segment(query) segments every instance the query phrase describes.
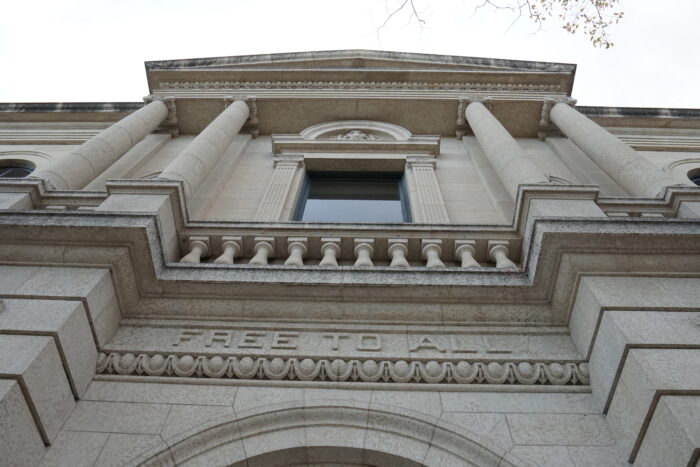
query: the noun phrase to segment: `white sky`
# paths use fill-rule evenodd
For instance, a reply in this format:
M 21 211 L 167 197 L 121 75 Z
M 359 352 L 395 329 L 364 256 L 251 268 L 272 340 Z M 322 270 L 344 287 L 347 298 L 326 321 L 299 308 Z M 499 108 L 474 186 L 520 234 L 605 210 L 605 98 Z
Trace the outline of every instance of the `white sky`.
M 71 0 L 21 1 L 0 0 L 0 102 L 138 101 L 148 93 L 143 62 L 153 60 L 315 50 L 354 49 L 358 48 L 573 63 L 578 65 L 573 96 L 583 105 L 700 108 L 700 0 L 622 0 L 626 18 L 612 30 L 615 47 L 609 50 L 594 49 L 582 34 L 571 36 L 553 22 L 534 35 L 535 26 L 524 17 L 508 30 L 514 16 L 510 13 L 484 10 L 473 16 L 474 0 L 415 0 L 429 22 L 423 30 L 407 21 L 407 16 L 399 17 L 377 34 L 377 29 L 396 0 L 200 0 Z

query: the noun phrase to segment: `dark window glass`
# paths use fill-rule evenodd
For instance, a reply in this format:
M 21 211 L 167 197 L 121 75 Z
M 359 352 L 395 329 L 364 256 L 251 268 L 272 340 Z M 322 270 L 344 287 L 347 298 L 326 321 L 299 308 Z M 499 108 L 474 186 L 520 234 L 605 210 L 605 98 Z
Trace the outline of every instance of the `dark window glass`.
M 28 167 L 18 166 L 0 166 L 0 178 L 19 178 L 24 177 L 30 174 L 34 170 Z
M 318 173 L 310 172 L 307 178 L 295 219 L 307 222 L 359 222 L 382 223 L 401 223 L 410 221 L 407 208 L 400 174 L 374 174 L 370 173 L 348 174 Z
M 696 172 L 689 175 L 689 179 L 696 185 L 700 186 L 700 171 Z

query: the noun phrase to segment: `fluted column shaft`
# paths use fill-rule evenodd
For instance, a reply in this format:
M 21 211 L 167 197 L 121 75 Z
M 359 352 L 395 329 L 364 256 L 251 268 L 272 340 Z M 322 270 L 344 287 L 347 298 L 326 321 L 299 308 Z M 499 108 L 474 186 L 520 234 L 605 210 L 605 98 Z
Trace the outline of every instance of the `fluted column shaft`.
M 180 180 L 184 182 L 185 192 L 188 197 L 192 196 L 219 160 L 247 120 L 250 112 L 247 104 L 242 101 L 234 101 L 201 132 L 163 171 L 158 178 L 165 179 Z
M 46 168 L 33 174 L 32 177 L 46 179 L 53 188 L 62 190 L 81 189 L 114 163 L 134 146 L 157 128 L 168 117 L 168 106 L 162 101 L 156 100 L 127 116 L 96 135 L 68 154 L 50 165 Z
M 658 168 L 623 142 L 587 117 L 570 106 L 563 103 L 558 103 L 551 109 L 550 120 L 592 160 L 631 195 L 637 197 L 657 197 L 666 186 L 683 184 L 682 182 Z
M 547 183 L 548 179 L 544 173 L 528 160 L 526 154 L 517 142 L 489 110 L 480 102 L 473 101 L 469 104 L 465 111 L 466 118 L 479 143 L 492 166 L 500 178 L 510 195 L 516 199 L 519 185 L 524 184 Z

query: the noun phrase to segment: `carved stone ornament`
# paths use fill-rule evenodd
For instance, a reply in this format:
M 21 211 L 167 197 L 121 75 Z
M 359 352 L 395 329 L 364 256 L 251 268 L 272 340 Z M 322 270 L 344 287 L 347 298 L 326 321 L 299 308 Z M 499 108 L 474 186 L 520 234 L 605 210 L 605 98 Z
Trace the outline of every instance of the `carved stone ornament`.
M 376 136 L 372 134 L 369 134 L 357 129 L 353 129 L 344 134 L 340 134 L 336 136 L 337 140 L 362 141 L 370 141 L 377 140 Z
M 555 104 L 560 103 L 564 103 L 573 107 L 575 106 L 577 100 L 566 96 L 546 96 L 543 101 L 543 106 L 541 111 L 540 120 L 538 123 L 538 139 L 543 141 L 548 132 L 552 132 L 556 130 L 552 126 L 550 118 L 551 111 Z
M 108 374 L 138 376 L 219 378 L 224 379 L 260 380 L 319 381 L 403 383 L 549 385 L 589 385 L 588 363 L 552 363 L 464 361 L 411 361 L 325 359 L 268 357 L 197 356 L 172 354 L 165 356 L 161 354 L 105 353 L 98 354 L 96 370 L 97 374 Z
M 462 91 L 498 91 L 511 92 L 515 91 L 559 93 L 562 87 L 558 84 L 524 83 L 493 83 L 471 82 L 429 82 L 405 81 L 401 82 L 391 81 L 179 81 L 163 80 L 158 83 L 160 89 L 186 90 L 191 89 L 270 89 L 274 90 L 283 89 L 332 89 L 339 90 L 346 89 L 350 90 L 363 89 L 396 90 Z

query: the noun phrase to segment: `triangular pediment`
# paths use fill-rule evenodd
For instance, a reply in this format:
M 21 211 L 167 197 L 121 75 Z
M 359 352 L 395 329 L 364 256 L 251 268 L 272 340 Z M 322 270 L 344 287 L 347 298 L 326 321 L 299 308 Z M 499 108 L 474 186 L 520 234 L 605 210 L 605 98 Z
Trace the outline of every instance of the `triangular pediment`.
M 563 73 L 573 72 L 575 65 L 569 64 L 485 58 L 428 54 L 365 50 L 342 50 L 336 51 L 303 52 L 234 56 L 145 62 L 147 71 L 160 70 L 225 70 L 248 69 L 312 69 L 393 70 L 474 71 L 553 72 Z

